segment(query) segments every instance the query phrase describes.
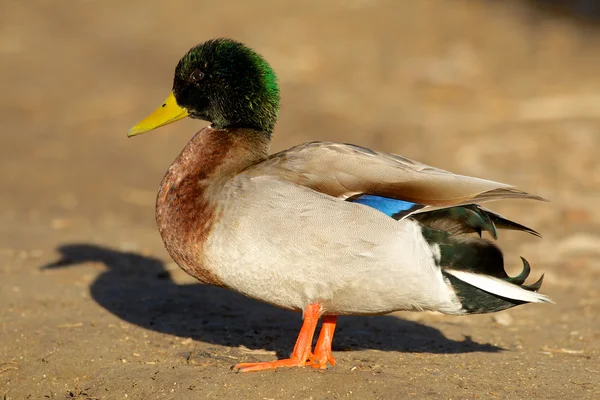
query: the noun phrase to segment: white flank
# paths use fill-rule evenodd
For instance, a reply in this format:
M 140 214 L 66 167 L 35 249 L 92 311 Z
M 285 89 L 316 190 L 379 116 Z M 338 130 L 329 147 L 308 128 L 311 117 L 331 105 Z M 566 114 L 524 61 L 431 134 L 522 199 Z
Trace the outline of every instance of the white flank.
M 446 270 L 444 271 L 463 281 L 482 290 L 503 297 L 526 302 L 539 303 L 554 303 L 551 299 L 544 295 L 531 291 L 526 290 L 516 285 L 491 276 L 456 270 Z

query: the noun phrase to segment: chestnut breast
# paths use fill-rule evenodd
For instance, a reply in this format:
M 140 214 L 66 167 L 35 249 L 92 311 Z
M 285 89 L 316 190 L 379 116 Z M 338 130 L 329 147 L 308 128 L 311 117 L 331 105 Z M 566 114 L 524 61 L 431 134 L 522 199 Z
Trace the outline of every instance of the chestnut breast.
M 204 283 L 220 286 L 224 285 L 210 265 L 206 265 L 203 254 L 203 247 L 214 226 L 220 219 L 219 200 L 226 182 L 248 167 L 266 159 L 268 152 L 268 139 L 262 133 L 247 129 L 219 130 L 207 126 L 196 134 L 173 163 L 164 177 L 159 190 L 156 203 L 156 221 L 165 246 L 173 260 L 186 272 Z

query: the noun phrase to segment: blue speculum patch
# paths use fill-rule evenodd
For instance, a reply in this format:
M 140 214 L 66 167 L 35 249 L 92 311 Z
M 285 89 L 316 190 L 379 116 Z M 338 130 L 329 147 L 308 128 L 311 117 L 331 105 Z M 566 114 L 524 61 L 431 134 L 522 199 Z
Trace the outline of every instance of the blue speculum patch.
M 402 200 L 373 195 L 363 194 L 347 200 L 349 201 L 365 205 L 376 209 L 393 218 L 398 219 L 407 214 L 423 207 L 423 205 Z

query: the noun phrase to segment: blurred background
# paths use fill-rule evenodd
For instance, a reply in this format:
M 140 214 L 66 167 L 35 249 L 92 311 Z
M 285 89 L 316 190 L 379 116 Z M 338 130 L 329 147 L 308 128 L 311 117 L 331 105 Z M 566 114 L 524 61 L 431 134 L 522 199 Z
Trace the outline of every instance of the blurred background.
M 600 202 L 600 3 L 592 0 L 466 0 L 194 1 L 161 1 L 72 0 L 67 2 L 3 0 L 0 4 L 0 118 L 0 394 L 8 398 L 73 395 L 83 398 L 149 398 L 148 393 L 174 398 L 196 398 L 207 386 L 192 384 L 201 378 L 221 388 L 231 383 L 229 394 L 252 393 L 261 398 L 289 398 L 289 390 L 308 398 L 301 372 L 297 381 L 286 385 L 267 374 L 240 383 L 225 367 L 240 358 L 268 359 L 290 350 L 299 321 L 296 316 L 251 305 L 243 309 L 254 319 L 236 314 L 224 318 L 222 308 L 236 308 L 246 301 L 215 290 L 206 297 L 164 303 L 168 297 L 182 298 L 179 287 L 194 287 L 194 293 L 206 290 L 178 270 L 166 253 L 154 224 L 154 197 L 165 170 L 203 121 L 186 120 L 141 137 L 126 139 L 127 130 L 159 105 L 170 91 L 175 64 L 189 48 L 206 39 L 225 36 L 240 40 L 261 53 L 275 68 L 281 85 L 282 107 L 272 147 L 273 152 L 310 140 L 348 142 L 403 155 L 454 172 L 506 182 L 549 199 L 551 203 L 506 202 L 490 207 L 542 233 L 544 240 L 510 233 L 501 238 L 509 273 L 519 271 L 519 254 L 531 261 L 534 276 L 546 272 L 544 291 L 557 301 L 557 306 L 520 308 L 507 313 L 458 319 L 428 314 L 398 314 L 407 334 L 425 347 L 393 348 L 402 340 L 384 320 L 371 319 L 362 331 L 354 320 L 339 334 L 342 367 L 310 377 L 323 390 L 316 398 L 342 398 L 349 392 L 366 399 L 395 394 L 424 397 L 480 396 L 565 398 L 600 398 L 599 348 Z M 159 329 L 143 318 L 158 315 L 179 327 L 188 319 L 217 318 L 227 340 L 166 327 Z M 474 342 L 514 350 L 491 354 L 480 347 L 465 355 L 472 336 Z M 198 300 L 213 301 L 216 308 L 201 315 L 180 311 L 202 307 Z M 160 295 L 155 279 L 168 279 L 170 294 Z M 341 352 L 359 338 L 366 349 Z M 352 365 L 356 374 L 379 374 L 377 386 L 364 375 L 349 376 Z M 126 309 L 140 299 L 147 299 L 143 311 Z M 499 382 L 498 369 L 519 377 Z M 250 325 L 257 340 L 244 339 Z M 157 369 L 166 380 L 148 378 Z M 112 273 L 105 287 L 93 286 Z M 448 350 L 425 355 L 432 346 Z M 194 365 L 193 350 L 203 354 Z M 277 323 L 260 318 L 268 312 Z M 228 398 L 216 388 L 212 395 Z M 50 265 L 78 268 L 39 268 Z M 242 333 L 226 331 L 233 325 Z

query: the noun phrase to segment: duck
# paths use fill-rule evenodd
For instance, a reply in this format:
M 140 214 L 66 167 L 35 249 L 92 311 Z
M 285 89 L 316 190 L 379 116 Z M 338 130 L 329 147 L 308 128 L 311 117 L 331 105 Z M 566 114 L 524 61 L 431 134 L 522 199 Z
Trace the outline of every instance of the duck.
M 264 371 L 284 367 L 311 367 L 321 369 L 337 364 L 331 350 L 338 315 L 380 315 L 398 311 L 433 311 L 454 316 L 496 312 L 527 303 L 549 303 L 553 300 L 538 292 L 544 279 L 525 285 L 532 268 L 523 257 L 523 271 L 513 278 L 505 272 L 502 250 L 494 243 L 499 230 L 515 230 L 539 236 L 537 232 L 481 206 L 486 201 L 512 199 L 545 200 L 507 184 L 451 173 L 398 155 L 376 151 L 357 145 L 319 141 L 302 144 L 274 154 L 268 152 L 279 113 L 280 91 L 276 74 L 265 58 L 241 42 L 225 37 L 206 41 L 190 49 L 176 65 L 171 93 L 155 111 L 128 131 L 129 138 L 188 117 L 211 123 L 196 133 L 168 169 L 157 194 L 155 216 L 159 232 L 170 257 L 188 274 L 206 284 L 219 286 L 278 307 L 302 313 L 303 322 L 289 359 L 236 364 L 233 369 L 240 372 Z M 319 319 L 323 323 L 313 348 L 313 342 Z

